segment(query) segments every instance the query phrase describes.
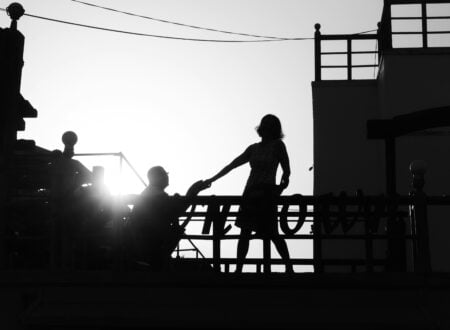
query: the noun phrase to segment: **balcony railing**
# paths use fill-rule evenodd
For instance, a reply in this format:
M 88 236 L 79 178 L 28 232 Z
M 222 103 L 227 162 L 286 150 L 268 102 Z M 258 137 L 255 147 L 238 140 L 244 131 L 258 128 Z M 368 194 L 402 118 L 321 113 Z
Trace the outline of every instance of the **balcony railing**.
M 392 49 L 433 48 L 450 48 L 450 1 L 438 0 L 385 0 L 381 19 L 376 34 L 337 34 L 327 35 L 321 34 L 319 23 L 315 25 L 315 81 L 328 80 L 343 80 L 376 79 L 380 60 L 384 52 Z M 354 45 L 363 41 L 367 41 L 356 49 Z M 331 42 L 335 42 L 330 49 L 323 50 Z M 406 22 L 406 26 L 400 26 Z
M 314 250 L 312 258 L 291 258 L 294 265 L 311 265 L 315 272 L 324 272 L 331 266 L 340 266 L 350 272 L 361 271 L 406 271 L 406 256 L 410 251 L 413 256 L 413 271 L 430 271 L 426 210 L 428 204 L 450 205 L 450 199 L 427 198 L 420 192 L 414 195 L 401 197 L 371 196 L 360 195 L 352 197 L 346 195 L 306 196 L 296 195 L 277 198 L 280 235 L 289 242 L 308 241 L 312 243 Z M 54 218 L 58 213 L 45 197 L 16 201 L 16 209 L 11 208 L 9 213 L 24 212 L 11 218 L 8 224 L 8 235 L 3 238 L 7 248 L 6 267 L 10 269 L 30 268 L 51 269 L 62 267 L 73 269 L 128 269 L 130 264 L 128 227 L 131 211 L 126 205 L 134 204 L 133 199 L 114 200 L 111 205 L 110 221 L 95 223 L 99 219 L 80 218 L 77 207 L 70 216 L 66 211 L 65 218 Z M 223 258 L 223 243 L 240 237 L 230 231 L 237 216 L 242 198 L 237 196 L 212 196 L 184 199 L 190 206 L 179 218 L 180 223 L 190 219 L 179 247 L 172 253 L 175 260 L 184 254 L 182 261 L 207 265 L 211 270 L 228 273 L 236 263 L 236 258 Z M 283 264 L 281 259 L 272 258 L 269 240 L 264 239 L 260 258 L 245 259 L 245 264 L 256 266 L 256 272 L 271 272 L 271 266 Z M 334 251 L 335 258 L 328 257 L 332 241 L 346 243 L 346 250 Z M 211 243 L 210 248 L 199 248 L 200 241 Z M 296 255 L 295 243 L 290 245 L 291 255 Z M 64 259 L 61 263 L 56 262 L 55 254 Z M 63 226 L 59 230 L 53 229 L 56 222 Z M 64 222 L 72 218 L 72 223 L 66 228 Z M 92 201 L 87 200 L 88 206 L 92 208 Z M 253 239 L 262 239 L 254 235 Z
M 450 47 L 450 30 L 449 26 L 450 20 L 450 1 L 440 0 L 385 0 L 380 28 L 381 40 L 380 49 L 385 50 L 395 48 L 420 48 L 443 47 Z M 446 36 L 448 37 L 446 42 L 442 38 L 430 44 L 430 37 L 437 36 Z M 409 23 L 404 27 L 398 26 L 404 22 Z M 419 38 L 411 40 L 412 35 Z
M 315 24 L 315 81 L 322 81 L 322 70 L 344 71 L 344 75 L 337 76 L 336 73 L 325 79 L 342 79 L 346 80 L 363 79 L 374 79 L 378 65 L 378 53 L 377 48 L 378 34 L 350 34 L 322 35 L 320 31 L 320 24 Z M 367 49 L 359 50 L 354 47 L 357 41 L 372 41 L 372 49 Z M 325 43 L 332 41 L 337 42 L 340 44 L 335 46 L 332 51 L 323 50 Z M 357 77 L 355 77 L 355 70 L 366 69 Z M 323 64 L 324 60 L 328 60 L 333 63 L 340 62 L 340 64 Z M 356 64 L 355 61 L 357 56 L 363 57 Z

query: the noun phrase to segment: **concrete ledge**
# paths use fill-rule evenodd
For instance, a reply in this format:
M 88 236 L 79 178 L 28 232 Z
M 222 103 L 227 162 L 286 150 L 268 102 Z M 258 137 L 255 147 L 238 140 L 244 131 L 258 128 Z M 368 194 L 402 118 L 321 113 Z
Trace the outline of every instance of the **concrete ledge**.
M 226 274 L 172 274 L 137 272 L 124 273 L 100 272 L 4 272 L 0 273 L 0 327 L 7 329 L 126 329 L 134 328 L 161 329 L 324 329 L 439 329 L 438 324 L 445 330 L 450 323 L 448 313 L 450 306 L 450 274 L 433 274 L 429 276 L 410 274 L 298 274 L 291 276 L 284 274 L 259 275 L 245 274 L 238 276 Z

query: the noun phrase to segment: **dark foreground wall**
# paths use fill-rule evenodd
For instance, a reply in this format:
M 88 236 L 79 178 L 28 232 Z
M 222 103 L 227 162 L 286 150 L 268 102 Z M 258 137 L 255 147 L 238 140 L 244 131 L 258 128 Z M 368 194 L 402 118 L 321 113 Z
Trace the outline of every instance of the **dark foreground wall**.
M 290 278 L 283 274 L 273 274 L 269 276 L 247 275 L 236 277 L 217 274 L 208 275 L 196 274 L 186 275 L 139 273 L 54 273 L 10 272 L 1 274 L 0 311 L 1 329 L 161 329 L 197 329 L 201 328 L 226 329 L 234 328 L 277 329 L 450 329 L 450 274 L 437 274 L 427 277 L 410 274 L 332 275 L 299 274 Z

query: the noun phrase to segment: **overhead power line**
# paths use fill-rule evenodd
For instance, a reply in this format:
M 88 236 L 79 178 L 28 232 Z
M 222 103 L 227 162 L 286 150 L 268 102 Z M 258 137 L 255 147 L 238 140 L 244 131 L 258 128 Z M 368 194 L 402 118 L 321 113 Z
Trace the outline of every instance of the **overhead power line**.
M 291 38 L 286 38 L 270 36 L 251 34 L 247 33 L 235 32 L 224 30 L 217 29 L 188 24 L 162 19 L 151 17 L 144 15 L 134 13 L 120 10 L 95 4 L 82 1 L 78 0 L 70 0 L 70 1 L 88 6 L 89 6 L 109 11 L 127 15 L 141 18 L 154 21 L 185 27 L 202 30 L 223 33 L 227 34 L 259 38 L 281 40 L 289 39 Z
M 81 4 L 105 10 L 118 13 L 141 18 L 155 21 L 170 24 L 181 26 L 208 31 L 216 32 L 234 35 L 253 37 L 258 38 L 271 39 L 283 41 L 290 40 L 308 40 L 314 38 L 310 38 L 298 37 L 300 38 L 292 37 L 278 37 L 262 35 L 244 33 L 240 32 L 234 32 L 230 31 L 211 28 L 188 24 L 162 19 L 151 17 L 143 15 L 120 10 L 91 3 L 83 1 L 77 0 L 70 0 L 70 1 Z M 355 34 L 362 34 L 374 32 L 378 30 L 374 29 L 357 33 Z
M 272 39 L 235 40 L 215 39 L 211 39 L 191 38 L 171 36 L 151 34 L 145 33 L 128 31 L 108 28 L 67 21 L 25 13 L 24 16 L 26 16 L 43 20 L 75 26 L 92 29 L 125 34 L 138 36 L 158 38 L 189 41 L 206 42 L 229 43 L 251 43 L 272 42 L 294 40 L 312 40 L 313 38 Z M 6 9 L 0 8 L 1 11 L 6 11 Z
M 102 31 L 119 33 L 129 35 L 148 37 L 159 38 L 173 40 L 191 41 L 200 42 L 232 43 L 257 43 L 270 42 L 293 41 L 297 41 L 314 40 L 313 37 L 285 38 L 269 39 L 235 40 L 215 39 L 211 39 L 191 38 L 161 35 L 152 34 L 122 30 L 90 25 L 74 22 L 57 19 L 25 13 L 24 15 L 29 17 L 48 21 L 58 23 L 91 29 L 100 30 Z M 376 30 L 369 30 L 361 32 L 355 34 L 361 34 L 378 31 Z M 6 8 L 0 8 L 0 11 L 5 11 L 6 13 Z

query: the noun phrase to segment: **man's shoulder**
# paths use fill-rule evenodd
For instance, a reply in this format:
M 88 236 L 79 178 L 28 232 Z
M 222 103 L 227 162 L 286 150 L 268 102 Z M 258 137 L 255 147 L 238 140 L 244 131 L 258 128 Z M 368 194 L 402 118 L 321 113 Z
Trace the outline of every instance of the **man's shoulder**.
M 149 186 L 143 190 L 140 196 L 143 198 L 168 198 L 169 196 L 165 191 L 157 189 L 153 189 L 155 188 Z

